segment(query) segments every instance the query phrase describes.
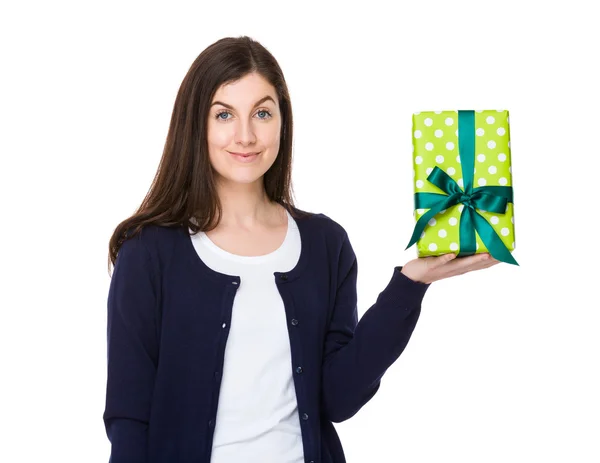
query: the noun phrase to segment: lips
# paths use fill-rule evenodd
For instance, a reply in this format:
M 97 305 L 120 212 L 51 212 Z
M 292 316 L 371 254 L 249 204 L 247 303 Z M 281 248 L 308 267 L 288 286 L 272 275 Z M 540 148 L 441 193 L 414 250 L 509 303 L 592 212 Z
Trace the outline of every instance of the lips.
M 257 152 L 242 153 L 236 152 L 230 152 L 231 154 L 246 157 L 258 154 L 260 153 Z
M 237 162 L 245 164 L 251 164 L 255 162 L 260 154 L 260 152 L 255 152 L 254 154 L 248 153 L 243 153 L 239 154 L 232 152 L 229 153 L 233 156 L 231 157 L 237 161 Z

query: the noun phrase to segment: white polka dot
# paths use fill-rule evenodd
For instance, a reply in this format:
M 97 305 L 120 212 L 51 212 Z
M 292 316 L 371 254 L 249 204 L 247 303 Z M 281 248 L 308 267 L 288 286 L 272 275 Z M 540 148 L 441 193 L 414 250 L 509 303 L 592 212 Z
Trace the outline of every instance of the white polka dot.
M 485 132 L 483 128 L 478 128 L 476 131 L 476 135 L 479 136 L 483 136 Z
M 495 225 L 499 223 L 499 218 L 497 216 L 493 216 L 490 218 L 490 222 Z
M 515 216 L 511 217 L 511 223 L 514 224 L 514 217 Z
M 422 134 L 423 133 L 419 130 L 415 130 L 414 135 L 415 138 L 417 139 L 421 138 Z
M 477 156 L 477 160 L 480 162 L 484 162 L 486 158 L 487 157 L 483 154 L 478 154 Z
M 423 239 L 425 235 L 425 232 L 422 232 L 420 238 Z
M 481 186 L 485 186 L 486 184 L 487 183 L 485 178 L 479 178 L 477 181 L 478 185 Z
M 515 249 L 515 243 L 513 240 L 512 245 L 512 249 Z
M 439 165 L 440 164 L 444 162 L 444 157 L 441 155 L 437 155 L 436 157 L 436 161 Z
M 414 115 L 418 115 L 421 113 L 419 112 L 414 112 Z
M 496 174 L 497 170 L 496 166 L 491 166 L 488 168 L 488 172 L 491 174 Z
M 449 223 L 451 226 L 455 226 L 457 223 L 458 222 L 456 217 L 452 217 L 449 219 Z
M 459 163 L 461 163 L 460 155 L 459 154 L 456 158 L 456 161 Z
M 479 243 L 476 243 L 476 250 L 479 250 L 480 246 Z
M 425 209 L 420 209 L 422 208 L 418 209 L 417 208 L 417 213 L 419 214 L 423 214 L 425 211 Z
M 488 116 L 486 119 L 487 124 L 493 124 L 495 122 L 495 118 L 492 116 Z
M 434 146 L 433 143 L 429 142 L 425 145 L 426 150 L 430 151 L 433 150 Z
M 444 214 L 446 211 L 446 209 L 445 209 L 441 211 L 440 210 L 440 214 Z
M 437 129 L 436 131 L 435 129 L 434 135 L 435 133 L 435 137 L 440 138 L 443 136 L 443 131 L 439 129 Z
M 427 118 L 424 120 L 424 124 L 427 126 L 431 126 L 433 122 L 431 118 Z
M 450 250 L 453 251 L 457 251 L 459 248 L 457 243 L 453 242 L 451 243 L 450 244 Z
M 481 110 L 475 110 L 475 112 L 480 113 L 483 111 Z
M 491 140 L 487 143 L 488 148 L 492 149 L 496 147 L 496 145 L 495 141 Z
M 476 171 L 476 167 L 475 166 L 473 170 L 475 174 Z
M 507 179 L 505 177 L 501 177 L 498 182 L 501 186 L 505 186 L 507 183 Z
M 441 114 L 441 111 L 434 111 L 435 114 Z
M 458 179 L 457 183 L 461 188 L 464 187 L 463 183 L 463 179 L 461 178 L 459 179 Z
M 431 226 L 435 226 L 437 222 L 435 218 L 431 218 L 428 222 L 429 225 Z
M 450 166 L 447 170 L 447 173 L 450 175 L 454 175 L 456 171 L 455 168 L 451 167 Z
M 499 153 L 498 155 L 498 159 L 501 163 L 502 162 L 506 161 L 506 154 L 504 153 Z
M 479 212 L 484 213 L 488 212 L 486 211 L 488 210 L 480 209 L 479 208 Z
M 417 188 L 422 188 L 424 186 L 424 182 L 420 179 L 416 181 L 416 184 Z
M 500 110 L 495 110 L 500 113 L 504 111 L 505 110 L 498 109 Z
M 511 144 L 510 140 L 509 142 L 508 140 L 507 145 L 510 149 Z
M 509 116 L 507 116 L 507 120 L 506 118 L 507 122 L 507 124 L 510 124 L 509 120 Z
M 458 136 L 458 130 L 456 130 L 455 133 L 456 136 Z
M 437 245 L 434 243 L 430 243 L 428 247 L 429 250 L 432 251 L 436 251 L 437 249 Z
M 449 126 L 453 125 L 454 121 L 454 119 L 450 117 L 449 117 L 445 119 L 445 123 L 448 127 Z
M 497 133 L 500 137 L 501 136 L 505 135 L 506 132 L 504 128 L 502 127 L 501 127 L 497 129 Z
M 446 145 L 446 149 L 449 150 L 453 150 L 455 145 L 454 144 L 453 142 L 447 142 Z
M 509 234 L 509 229 L 505 227 L 501 229 L 501 232 L 502 236 L 508 236 Z
M 423 162 L 423 160 L 422 156 L 416 156 L 415 158 L 415 162 L 418 166 L 419 165 Z
M 509 166 L 509 173 L 513 174 L 512 173 L 512 166 Z
M 460 204 L 458 208 L 459 212 L 463 213 L 462 212 L 464 209 L 464 205 L 462 204 Z
M 426 174 L 429 175 L 433 170 L 434 169 L 430 167 L 426 169 Z
M 445 229 L 440 229 L 438 232 L 438 236 L 442 238 L 445 238 L 447 235 L 447 233 Z

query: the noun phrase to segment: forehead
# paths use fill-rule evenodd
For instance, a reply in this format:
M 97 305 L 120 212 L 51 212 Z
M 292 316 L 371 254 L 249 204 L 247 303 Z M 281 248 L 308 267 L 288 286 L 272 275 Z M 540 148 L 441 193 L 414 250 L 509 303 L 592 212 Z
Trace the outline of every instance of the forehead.
M 275 89 L 267 80 L 257 73 L 252 73 L 236 81 L 226 83 L 220 86 L 213 97 L 213 102 L 218 100 L 231 104 L 236 104 L 242 106 L 251 106 L 255 104 L 257 100 L 269 95 L 277 103 L 277 97 Z M 267 100 L 266 103 L 270 102 L 272 100 Z

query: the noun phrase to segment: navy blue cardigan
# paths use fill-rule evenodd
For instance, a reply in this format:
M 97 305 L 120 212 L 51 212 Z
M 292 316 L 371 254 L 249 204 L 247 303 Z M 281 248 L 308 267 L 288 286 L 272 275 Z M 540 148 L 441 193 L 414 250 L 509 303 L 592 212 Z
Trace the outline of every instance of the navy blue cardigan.
M 108 363 L 106 401 L 103 418 L 111 448 L 110 463 L 209 463 L 225 350 L 234 299 L 241 277 L 219 273 L 208 267 L 198 256 L 186 228 L 151 225 L 123 243 L 117 257 L 108 295 L 107 340 Z M 301 237 L 301 253 L 297 266 L 289 272 L 274 272 L 274 278 L 285 307 L 291 350 L 291 365 L 303 367 L 293 373 L 301 424 L 304 455 L 306 463 L 345 463 L 344 451 L 332 422 L 339 423 L 355 415 L 377 392 L 383 374 L 402 353 L 412 334 L 420 314 L 422 300 L 429 285 L 409 279 L 395 266 L 389 283 L 359 321 L 357 309 L 357 260 L 345 229 L 324 214 L 314 214 L 296 219 Z

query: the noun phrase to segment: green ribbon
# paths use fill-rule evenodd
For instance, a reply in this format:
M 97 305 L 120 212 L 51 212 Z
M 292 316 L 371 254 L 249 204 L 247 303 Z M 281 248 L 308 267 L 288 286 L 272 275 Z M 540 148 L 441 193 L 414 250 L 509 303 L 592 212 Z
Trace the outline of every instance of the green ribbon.
M 460 217 L 460 249 L 458 257 L 476 254 L 476 231 L 492 256 L 497 260 L 515 265 L 519 265 L 493 228 L 482 215 L 478 213 L 476 209 L 494 212 L 498 214 L 505 214 L 508 202 L 513 202 L 513 188 L 506 186 L 486 186 L 473 188 L 475 154 L 475 112 L 458 110 L 458 130 L 459 152 L 462 167 L 464 191 L 446 172 L 436 166 L 427 178 L 429 182 L 441 189 L 445 194 L 419 192 L 415 194 L 415 209 L 430 209 L 417 222 L 407 249 L 417 242 L 428 223 L 430 219 L 440 212 L 460 203 L 465 204 Z

